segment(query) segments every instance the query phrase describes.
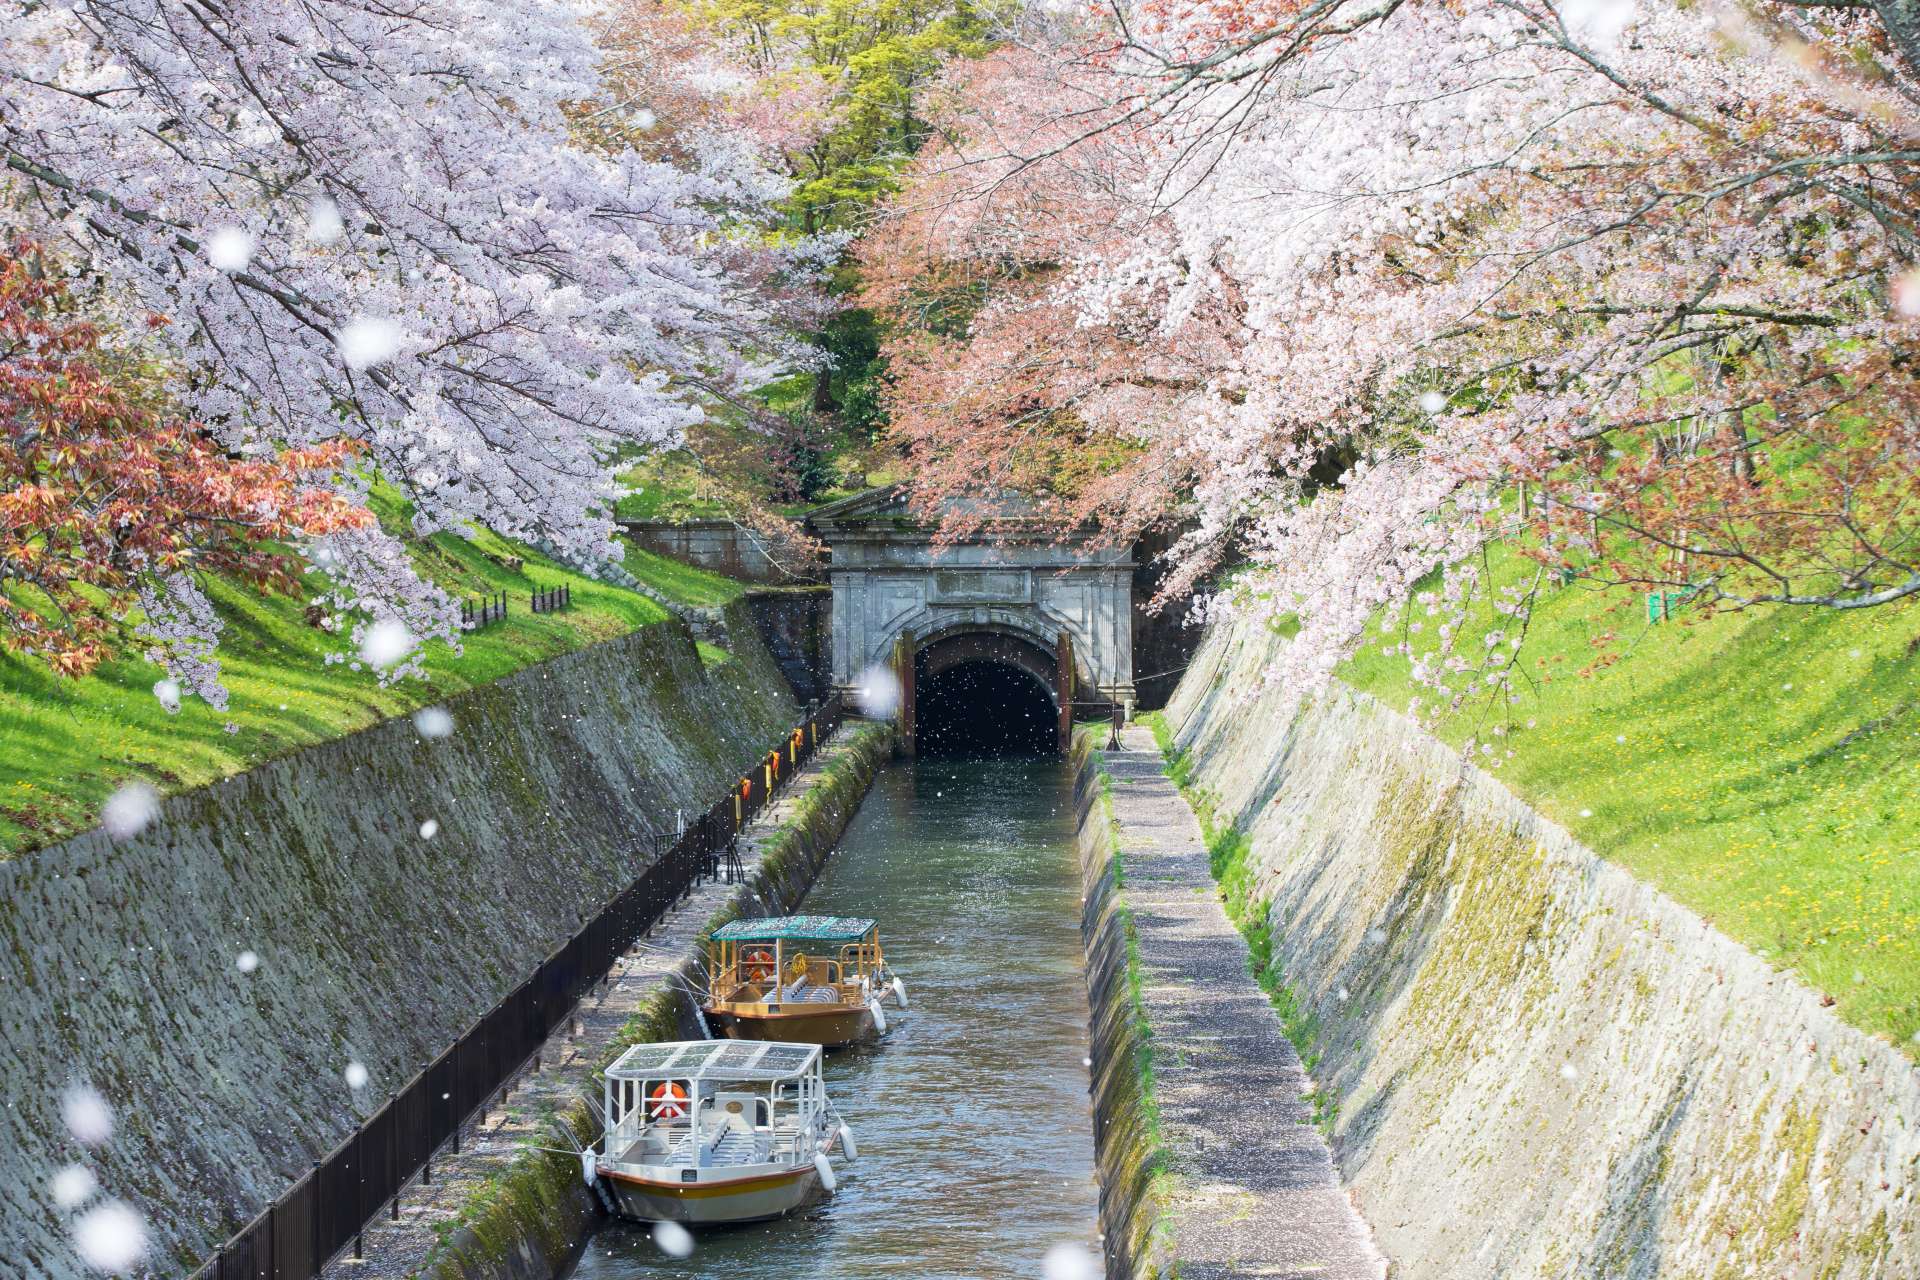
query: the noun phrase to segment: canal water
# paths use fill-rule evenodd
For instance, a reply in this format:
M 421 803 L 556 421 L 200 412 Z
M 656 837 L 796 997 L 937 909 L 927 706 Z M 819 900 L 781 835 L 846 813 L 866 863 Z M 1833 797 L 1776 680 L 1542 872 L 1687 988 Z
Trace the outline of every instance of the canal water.
M 806 912 L 877 917 L 889 962 L 904 976 L 912 1008 L 903 1015 L 888 1006 L 891 1033 L 883 1044 L 828 1055 L 828 1090 L 856 1136 L 861 1158 L 842 1171 L 839 1193 L 806 1217 L 695 1234 L 695 1252 L 680 1261 L 662 1254 L 644 1227 L 610 1222 L 587 1244 L 574 1280 L 662 1280 L 669 1277 L 963 1280 L 1040 1276 L 1049 1249 L 1070 1242 L 1097 1258 L 1097 1201 L 1088 1092 L 1086 1007 L 1068 774 L 1060 759 L 923 760 L 883 771 L 806 902 Z

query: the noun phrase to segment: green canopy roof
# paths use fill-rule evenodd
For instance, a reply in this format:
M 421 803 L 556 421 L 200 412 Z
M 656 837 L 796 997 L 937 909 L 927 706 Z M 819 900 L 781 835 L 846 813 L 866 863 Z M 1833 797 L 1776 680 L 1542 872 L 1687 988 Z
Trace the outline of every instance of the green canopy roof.
M 876 922 L 870 919 L 823 916 L 789 916 L 757 919 L 736 920 L 715 931 L 711 937 L 716 941 L 747 942 L 769 942 L 777 940 L 796 940 L 830 942 L 856 942 L 874 929 Z

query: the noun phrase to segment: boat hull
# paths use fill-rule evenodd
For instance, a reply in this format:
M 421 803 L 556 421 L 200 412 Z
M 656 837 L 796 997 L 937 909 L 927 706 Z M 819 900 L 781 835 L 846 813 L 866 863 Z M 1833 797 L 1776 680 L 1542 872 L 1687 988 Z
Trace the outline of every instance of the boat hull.
M 600 1175 L 617 1215 L 643 1222 L 671 1221 L 691 1225 L 710 1225 L 753 1222 L 779 1218 L 826 1200 L 828 1194 L 811 1165 L 784 1171 L 686 1184 L 657 1180 L 605 1169 Z
M 718 1035 L 735 1039 L 813 1044 L 829 1048 L 843 1047 L 871 1037 L 876 1033 L 871 1011 L 865 1005 L 839 1005 L 797 1006 L 790 1011 L 756 1012 L 741 1006 L 709 1006 L 703 1011 Z

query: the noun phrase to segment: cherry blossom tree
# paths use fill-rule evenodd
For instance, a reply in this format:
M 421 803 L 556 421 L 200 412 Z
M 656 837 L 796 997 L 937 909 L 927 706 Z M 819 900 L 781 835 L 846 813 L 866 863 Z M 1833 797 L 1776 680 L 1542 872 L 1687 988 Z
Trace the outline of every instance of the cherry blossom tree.
M 1525 0 L 1145 5 L 1001 63 L 1002 82 L 975 94 L 878 252 L 904 263 L 889 300 L 909 318 L 918 282 L 966 275 L 981 292 L 962 334 L 907 327 L 898 396 L 907 446 L 930 461 L 926 497 L 968 483 L 985 454 L 1044 456 L 1100 441 L 1113 459 L 1069 508 L 1126 536 L 1154 517 L 1186 523 L 1180 586 L 1228 552 L 1251 560 L 1239 603 L 1300 622 L 1279 676 L 1308 688 L 1430 573 L 1443 644 L 1416 672 L 1446 698 L 1503 690 L 1511 646 L 1469 655 L 1452 651 L 1465 601 L 1484 588 L 1472 550 L 1503 538 L 1554 571 L 1605 583 L 1688 592 L 1703 608 L 1771 604 L 1864 608 L 1920 593 L 1913 312 L 1916 78 L 1898 25 L 1862 7 L 1561 5 Z M 1527 588 L 1495 602 L 1523 627 Z M 1057 236 L 1030 234 L 1061 209 Z
M 754 230 L 787 183 L 761 163 L 758 147 L 717 114 L 676 125 L 670 147 L 640 145 L 658 109 L 620 99 L 595 34 L 605 12 L 546 0 L 267 0 L 230 7 L 196 0 L 86 0 L 59 6 L 14 0 L 0 29 L 0 136 L 11 214 L 99 279 L 107 319 L 125 329 L 156 313 L 171 321 L 153 335 L 183 408 L 231 455 L 268 461 L 295 457 L 342 436 L 357 442 L 358 468 L 334 476 L 350 498 L 377 472 L 412 498 L 417 534 L 479 521 L 508 536 L 538 539 L 586 562 L 611 554 L 612 459 L 673 443 L 701 413 L 701 396 L 734 394 L 744 369 L 780 341 L 767 283 L 793 284 L 810 270 L 809 246 L 774 242 Z M 365 525 L 312 543 L 341 600 L 424 635 L 458 628 L 450 602 L 414 577 L 398 541 Z M 189 583 L 171 613 L 184 622 L 207 611 Z
M 218 633 L 218 621 L 204 611 L 192 577 L 212 570 L 268 586 L 290 585 L 287 559 L 270 544 L 295 538 L 347 535 L 372 523 L 369 514 L 335 491 L 328 480 L 355 450 L 338 440 L 258 458 L 236 458 L 219 449 L 200 425 L 164 416 L 133 357 L 108 345 L 97 327 L 78 317 L 66 284 L 30 244 L 0 249 L 0 545 L 0 642 L 13 651 L 34 655 L 62 674 L 83 676 L 100 662 L 136 604 L 158 657 L 193 678 L 210 672 L 206 642 Z M 214 680 L 197 679 L 197 687 L 219 706 L 225 701 Z

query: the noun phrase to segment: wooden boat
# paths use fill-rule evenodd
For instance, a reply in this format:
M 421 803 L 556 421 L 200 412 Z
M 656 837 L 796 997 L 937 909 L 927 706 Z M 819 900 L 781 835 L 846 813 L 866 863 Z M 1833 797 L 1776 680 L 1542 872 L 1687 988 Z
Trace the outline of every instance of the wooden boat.
M 855 1142 L 827 1099 L 821 1072 L 822 1051 L 817 1045 L 719 1040 L 638 1044 L 630 1048 L 605 1071 L 606 1130 L 600 1143 L 582 1154 L 585 1180 L 611 1214 L 642 1221 L 711 1224 L 747 1222 L 781 1217 L 825 1200 L 837 1186 L 830 1155 L 836 1145 L 849 1160 L 855 1155 Z
M 823 916 L 793 916 L 733 921 L 712 933 L 708 955 L 709 993 L 702 1010 L 715 1034 L 740 1039 L 806 1043 L 838 1048 L 887 1031 L 883 1002 L 891 997 L 901 1009 L 907 1005 L 904 984 L 885 964 L 874 920 Z

